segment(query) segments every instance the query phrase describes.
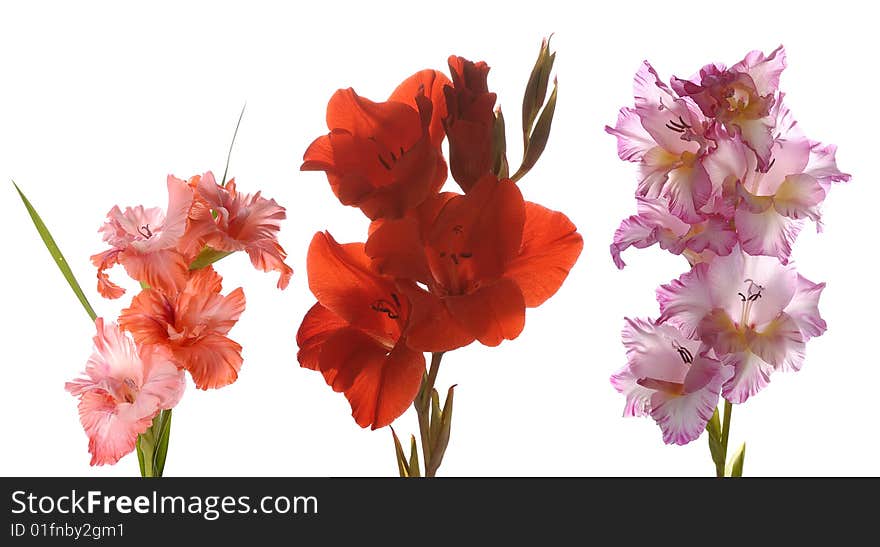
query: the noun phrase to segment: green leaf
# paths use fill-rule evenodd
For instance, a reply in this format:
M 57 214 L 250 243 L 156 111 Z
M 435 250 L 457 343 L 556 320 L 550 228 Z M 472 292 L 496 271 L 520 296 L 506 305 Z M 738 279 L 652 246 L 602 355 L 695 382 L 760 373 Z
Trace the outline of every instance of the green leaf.
M 554 80 L 554 87 L 549 99 L 543 109 L 533 131 L 529 137 L 528 142 L 521 166 L 511 179 L 515 181 L 519 180 L 535 165 L 545 149 L 548 142 L 557 101 L 558 91 L 558 83 Z
M 189 266 L 189 270 L 194 271 L 208 266 L 232 254 L 232 252 L 220 251 L 215 250 L 209 247 L 205 247 L 193 261 Z
M 414 435 L 411 435 L 411 450 L 408 469 L 408 476 L 413 477 L 420 477 L 421 473 L 419 463 L 419 459 L 418 450 L 415 437 Z
M 142 446 L 142 435 L 139 435 L 137 439 L 136 446 L 136 451 L 138 459 L 139 465 L 139 469 L 141 477 L 146 477 L 145 463 L 146 459 Z
M 94 321 L 97 316 L 72 272 L 66 260 L 57 245 L 51 234 L 39 215 L 14 181 L 13 184 L 29 214 L 44 244 L 64 277 L 77 297 L 90 318 Z
M 727 475 L 730 477 L 742 477 L 744 461 L 746 449 L 746 444 L 742 443 L 734 455 L 727 469 Z
M 408 463 L 400 442 L 392 426 L 390 427 L 392 434 L 395 448 L 396 460 L 398 465 L 399 475 L 401 477 L 409 477 L 409 468 Z

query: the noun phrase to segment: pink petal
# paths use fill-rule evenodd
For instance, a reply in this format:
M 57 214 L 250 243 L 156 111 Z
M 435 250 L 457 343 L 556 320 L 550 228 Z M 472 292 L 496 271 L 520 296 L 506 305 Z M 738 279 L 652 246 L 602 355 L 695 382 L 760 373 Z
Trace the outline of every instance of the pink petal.
M 733 373 L 732 368 L 724 366 L 714 359 L 699 357 L 691 366 L 685 384 L 687 393 L 681 396 L 674 396 L 660 392 L 655 393 L 651 400 L 651 415 L 662 429 L 664 442 L 668 444 L 684 445 L 698 438 L 705 429 L 717 406 L 720 392 L 725 381 L 729 379 Z M 692 385 L 694 389 L 686 388 Z
M 286 252 L 275 240 L 269 239 L 264 239 L 248 246 L 246 250 L 254 267 L 265 272 L 275 271 L 280 273 L 277 287 L 283 290 L 288 286 L 293 274 L 293 270 L 284 262 L 287 256 Z
M 767 56 L 760 51 L 750 51 L 742 61 L 730 67 L 732 71 L 747 73 L 752 79 L 758 94 L 762 96 L 775 93 L 778 89 L 781 72 L 786 68 L 786 55 L 784 47 L 781 45 Z
M 625 161 L 640 161 L 647 151 L 658 145 L 642 125 L 641 119 L 636 111 L 630 108 L 622 108 L 619 112 L 617 124 L 614 128 L 607 126 L 605 128 L 606 132 L 616 137 L 618 145 L 618 156 Z
M 787 263 L 791 253 L 792 245 L 802 227 L 803 221 L 795 220 L 781 216 L 775 209 L 771 208 L 760 214 L 754 214 L 742 209 L 736 211 L 734 218 L 741 245 L 744 251 L 753 255 L 759 255 L 776 256 L 782 263 Z
M 725 399 L 735 404 L 742 404 L 750 397 L 756 394 L 768 385 L 773 367 L 762 360 L 758 356 L 748 351 L 727 355 L 721 360 L 725 365 L 732 366 L 734 370 L 733 376 L 725 382 L 722 392 Z
M 645 130 L 659 146 L 676 156 L 686 151 L 695 153 L 699 150 L 700 146 L 697 142 L 684 140 L 681 133 L 672 130 L 666 125 L 671 121 L 682 122 L 694 127 L 695 123 L 692 113 L 684 101 L 677 97 L 659 78 L 656 72 L 648 62 L 644 62 L 637 73 L 634 80 L 635 109 Z
M 655 390 L 644 387 L 638 383 L 639 378 L 634 376 L 628 365 L 610 377 L 610 382 L 617 391 L 625 396 L 626 402 L 623 414 L 624 417 L 636 417 L 649 415 L 651 411 L 651 397 L 655 392 Z
M 799 370 L 803 361 L 805 353 L 805 340 L 796 322 L 783 312 L 758 332 L 750 342 L 750 351 L 775 369 L 783 367 L 790 370 Z
M 822 335 L 827 329 L 826 323 L 819 314 L 818 303 L 822 292 L 825 287 L 825 283 L 814 283 L 799 274 L 797 278 L 797 288 L 791 300 L 785 309 L 785 313 L 789 315 L 796 323 L 803 334 L 805 340 Z
M 779 214 L 794 219 L 809 218 L 815 222 L 820 222 L 819 206 L 825 198 L 826 192 L 815 178 L 809 175 L 803 174 L 787 176 L 778 188 L 773 198 L 774 207 Z

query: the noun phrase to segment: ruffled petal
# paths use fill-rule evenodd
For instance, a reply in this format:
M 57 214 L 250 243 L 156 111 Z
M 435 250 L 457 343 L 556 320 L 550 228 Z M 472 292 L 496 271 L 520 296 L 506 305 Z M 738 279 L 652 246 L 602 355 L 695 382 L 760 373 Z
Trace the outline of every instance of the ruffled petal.
M 637 417 L 650 415 L 651 410 L 651 398 L 655 390 L 644 387 L 638 383 L 639 378 L 635 376 L 627 364 L 610 378 L 611 383 L 616 390 L 625 396 L 626 400 L 623 415 L 625 417 Z
M 189 272 L 187 259 L 175 250 L 171 249 L 165 249 L 142 254 L 134 250 L 125 250 L 120 253 L 118 259 L 130 277 L 151 287 L 173 294 L 181 290 L 185 286 Z
M 245 249 L 254 267 L 262 271 L 267 272 L 275 271 L 279 273 L 279 278 L 277 283 L 277 287 L 283 290 L 288 286 L 293 274 L 292 268 L 285 263 L 287 254 L 277 241 L 273 239 L 263 239 L 248 245 Z
M 754 83 L 757 93 L 762 96 L 775 93 L 778 89 L 781 72 L 786 68 L 786 55 L 784 47 L 781 45 L 772 52 L 766 56 L 759 50 L 749 52 L 743 60 L 731 67 L 732 71 L 748 73 Z
M 741 246 L 744 251 L 752 255 L 760 255 L 775 256 L 784 264 L 788 262 L 794 241 L 802 228 L 803 221 L 795 220 L 782 216 L 772 207 L 761 213 L 755 214 L 743 209 L 737 209 L 734 218 Z
M 770 381 L 770 375 L 773 371 L 773 367 L 762 360 L 751 351 L 726 355 L 721 361 L 726 365 L 733 367 L 735 373 L 724 384 L 722 391 L 724 398 L 735 404 L 740 404 L 745 402 L 768 385 Z
M 89 451 L 92 455 L 90 465 L 114 464 L 121 458 L 134 450 L 138 435 L 145 432 L 150 426 L 158 407 L 152 415 L 132 417 L 123 415 L 119 410 L 133 406 L 128 403 L 117 404 L 116 400 L 106 391 L 90 391 L 82 394 L 78 407 L 81 423 L 89 438 Z
M 649 150 L 658 146 L 651 136 L 642 125 L 641 119 L 636 111 L 631 108 L 623 108 L 619 111 L 617 123 L 614 128 L 606 126 L 605 131 L 617 138 L 617 145 L 618 155 L 623 161 L 639 162 Z
M 111 281 L 106 271 L 119 263 L 119 250 L 114 248 L 94 255 L 90 257 L 93 265 L 97 267 L 97 288 L 102 297 L 110 299 L 116 299 L 122 296 L 125 292 L 125 290 Z
M 775 369 L 780 368 L 795 371 L 800 369 L 805 356 L 805 340 L 796 322 L 788 314 L 782 313 L 759 332 L 755 333 L 749 344 L 751 352 Z
M 651 400 L 651 415 L 662 430 L 664 443 L 684 445 L 700 437 L 717 406 L 723 384 L 733 374 L 733 370 L 713 359 L 698 357 L 691 366 L 685 384 L 686 394 L 677 396 L 658 391 L 653 394 Z
M 299 349 L 297 358 L 301 366 L 313 370 L 320 370 L 319 365 L 320 351 L 327 340 L 339 330 L 348 327 L 348 323 L 340 317 L 317 302 L 306 314 L 298 330 L 296 338 Z M 333 382 L 329 379 L 328 384 Z
M 235 382 L 243 361 L 241 354 L 242 347 L 234 341 L 222 335 L 214 333 L 210 333 L 200 337 L 193 345 L 177 345 L 171 348 L 179 365 L 191 374 L 197 388 L 203 390 L 220 388 Z
M 805 340 L 822 335 L 827 329 L 826 323 L 819 313 L 818 304 L 822 292 L 825 287 L 825 283 L 815 283 L 798 274 L 797 279 L 797 288 L 791 300 L 785 308 L 785 313 L 795 321 L 803 335 Z

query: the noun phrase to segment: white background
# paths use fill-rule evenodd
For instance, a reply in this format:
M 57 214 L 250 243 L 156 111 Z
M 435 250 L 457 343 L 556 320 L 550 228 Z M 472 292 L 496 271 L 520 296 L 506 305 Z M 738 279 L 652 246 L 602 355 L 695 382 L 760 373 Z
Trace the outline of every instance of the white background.
M 5 2 L 0 11 L 0 224 L 2 231 L 2 343 L 0 475 L 136 475 L 138 462 L 132 454 L 113 467 L 89 468 L 86 438 L 77 420 L 76 401 L 62 387 L 85 367 L 94 329 L 50 259 L 8 180 L 14 177 L 45 219 L 99 314 L 113 318 L 135 292 L 114 303 L 97 297 L 89 255 L 104 249 L 96 230 L 113 204 L 165 206 L 165 175 L 189 176 L 211 169 L 220 177 L 234 124 L 244 101 L 248 105 L 229 168 L 244 192 L 260 190 L 288 208 L 280 240 L 296 273 L 286 292 L 275 289 L 276 276 L 253 271 L 244 255 L 218 263 L 227 291 L 244 285 L 248 308 L 231 335 L 245 346 L 241 378 L 229 388 L 202 393 L 191 386 L 175 412 L 166 475 L 362 476 L 396 474 L 390 432 L 358 429 L 344 397 L 331 391 L 318 373 L 298 368 L 294 332 L 314 299 L 307 287 L 304 252 L 313 233 L 328 228 L 341 242 L 365 239 L 367 222 L 358 210 L 338 205 L 323 174 L 297 171 L 306 145 L 325 131 L 325 103 L 336 88 L 353 86 L 361 95 L 382 101 L 402 79 L 421 68 L 444 69 L 452 53 L 491 64 L 490 84 L 507 116 L 511 164 L 519 160 L 519 114 L 522 92 L 542 37 L 553 31 L 560 91 L 553 131 L 545 156 L 521 184 L 526 198 L 567 213 L 585 237 L 585 251 L 560 292 L 540 309 L 529 310 L 523 335 L 494 349 L 475 345 L 446 355 L 437 387 L 458 383 L 453 434 L 441 475 L 710 475 L 713 470 L 704 436 L 687 447 L 664 446 L 654 421 L 621 417 L 624 401 L 607 380 L 625 361 L 619 337 L 623 316 L 657 316 L 654 288 L 684 272 L 687 263 L 656 248 L 626 252 L 627 269 L 616 271 L 606 249 L 620 220 L 634 212 L 635 166 L 617 160 L 615 140 L 602 130 L 631 101 L 631 77 L 646 57 L 663 76 L 689 76 L 707 62 L 736 63 L 748 50 L 787 46 L 789 65 L 780 82 L 789 105 L 809 137 L 839 145 L 838 164 L 854 181 L 834 188 L 825 204 L 825 233 L 805 229 L 792 254 L 803 276 L 828 283 L 820 305 L 829 332 L 809 343 L 806 365 L 800 373 L 773 375 L 771 386 L 734 412 L 731 445 L 747 439 L 746 475 L 877 475 L 876 392 L 879 383 L 876 268 L 878 81 L 874 65 L 877 20 L 855 2 L 779 5 L 768 3 L 612 2 L 601 8 L 572 2 L 355 2 L 148 3 L 142 10 L 114 3 Z M 418 433 L 411 410 L 395 424 L 400 434 Z

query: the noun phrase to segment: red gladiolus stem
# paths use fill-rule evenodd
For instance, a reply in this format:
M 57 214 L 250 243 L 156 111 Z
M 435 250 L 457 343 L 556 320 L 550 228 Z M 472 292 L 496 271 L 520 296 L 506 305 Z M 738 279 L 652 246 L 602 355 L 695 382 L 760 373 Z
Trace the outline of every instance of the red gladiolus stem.
M 415 401 L 414 406 L 417 412 L 419 425 L 425 472 L 427 477 L 431 477 L 435 475 L 436 466 L 431 465 L 432 461 L 431 457 L 432 455 L 430 436 L 430 418 L 432 393 L 443 354 L 442 352 L 432 354 L 431 364 Z

